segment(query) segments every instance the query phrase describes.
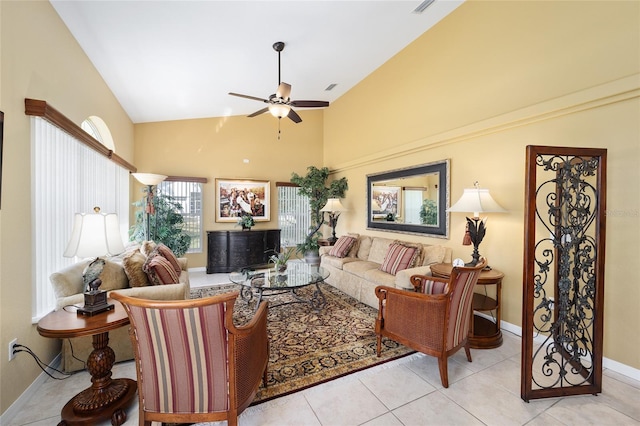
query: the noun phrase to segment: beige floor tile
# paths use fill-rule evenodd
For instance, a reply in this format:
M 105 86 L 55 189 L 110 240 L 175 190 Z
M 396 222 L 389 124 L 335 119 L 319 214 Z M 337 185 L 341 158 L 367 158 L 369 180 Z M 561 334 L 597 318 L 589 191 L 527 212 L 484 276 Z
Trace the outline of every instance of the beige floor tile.
M 563 426 L 567 425 L 567 424 L 544 412 L 540 414 L 526 424 L 526 426 Z
M 398 367 L 389 368 L 382 370 L 375 375 L 364 377 L 360 379 L 369 390 L 390 410 L 394 409 L 434 391 L 436 389 L 408 368 L 404 366 L 396 366 Z
M 404 426 L 397 418 L 393 413 L 387 413 L 383 415 L 363 424 L 362 426 Z
M 423 355 L 422 357 L 411 362 L 406 366 L 437 389 L 441 389 L 443 388 L 440 375 L 437 358 L 431 356 Z M 455 382 L 474 373 L 467 367 L 468 363 L 465 356 L 463 363 L 457 361 L 450 357 L 448 361 L 448 379 L 450 385 Z
M 509 358 L 494 365 L 478 373 L 479 376 L 484 376 L 495 384 L 501 386 L 506 390 L 518 397 L 520 397 L 521 380 L 521 371 L 519 363 L 515 362 L 510 358 Z
M 551 400 L 537 400 L 527 403 L 501 386 L 496 386 L 494 379 L 489 375 L 474 374 L 453 384 L 447 389 L 441 391 L 444 395 L 451 399 L 477 418 L 488 425 L 504 425 L 525 424 L 553 404 Z
M 359 425 L 375 418 L 387 412 L 386 408 L 361 381 L 356 380 L 332 384 L 332 386 L 325 386 L 313 388 L 304 391 L 304 395 L 321 423 L 326 426 Z
M 480 421 L 468 412 L 445 396 L 439 390 L 396 409 L 392 413 L 405 425 L 483 425 Z
M 546 411 L 547 414 L 564 423 L 571 425 L 590 425 L 609 426 L 634 425 L 639 424 L 639 422 L 609 406 L 606 401 L 597 396 L 575 396 L 563 398 Z
M 267 426 L 271 425 L 276 426 L 321 426 L 311 407 L 302 394 L 296 394 L 250 407 L 240 416 L 239 423 L 240 426 Z

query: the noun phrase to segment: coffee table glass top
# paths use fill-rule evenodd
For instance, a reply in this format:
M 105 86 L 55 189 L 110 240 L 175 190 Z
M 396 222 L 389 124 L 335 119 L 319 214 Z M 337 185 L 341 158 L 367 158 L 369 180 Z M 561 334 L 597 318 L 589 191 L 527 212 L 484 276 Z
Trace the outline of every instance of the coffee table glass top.
M 254 288 L 287 289 L 299 288 L 324 281 L 329 275 L 329 271 L 316 265 L 312 265 L 299 261 L 293 261 L 287 263 L 287 269 L 283 272 L 278 272 L 273 264 L 265 264 L 248 266 L 230 274 L 229 279 L 234 283 Z

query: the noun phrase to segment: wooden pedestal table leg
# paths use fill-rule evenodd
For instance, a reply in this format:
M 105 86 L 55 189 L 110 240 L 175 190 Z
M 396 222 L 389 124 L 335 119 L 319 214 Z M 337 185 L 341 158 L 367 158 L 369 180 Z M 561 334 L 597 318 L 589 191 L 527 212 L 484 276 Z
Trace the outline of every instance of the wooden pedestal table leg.
M 113 426 L 118 426 L 126 422 L 126 414 L 125 410 L 134 398 L 137 390 L 137 385 L 135 381 L 130 379 L 111 379 L 111 370 L 115 360 L 115 353 L 108 345 L 108 332 L 93 335 L 93 345 L 94 349 L 89 356 L 87 363 L 87 368 L 92 378 L 92 386 L 79 393 L 66 404 L 62 411 L 62 420 L 59 425 L 81 425 L 93 424 L 99 421 L 110 419 Z

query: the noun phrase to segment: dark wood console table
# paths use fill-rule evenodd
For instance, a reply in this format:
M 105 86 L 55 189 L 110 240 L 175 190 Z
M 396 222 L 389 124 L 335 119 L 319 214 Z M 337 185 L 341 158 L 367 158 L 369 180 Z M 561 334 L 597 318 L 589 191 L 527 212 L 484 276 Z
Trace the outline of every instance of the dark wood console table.
M 484 349 L 495 348 L 501 346 L 503 341 L 500 325 L 501 317 L 501 286 L 504 275 L 501 271 L 494 269 L 489 269 L 481 272 L 476 286 L 483 286 L 484 290 L 484 294 L 474 293 L 472 307 L 474 311 L 483 312 L 491 312 L 495 310 L 496 314 L 493 321 L 477 314 L 473 314 L 473 320 L 470 325 L 470 330 L 468 339 L 471 347 L 478 349 Z M 431 271 L 433 275 L 445 278 L 449 278 L 452 268 L 452 264 L 443 263 L 431 265 Z M 495 299 L 486 295 L 487 286 L 495 286 Z
M 115 309 L 92 316 L 85 316 L 62 309 L 50 313 L 41 319 L 38 324 L 37 329 L 42 336 L 52 338 L 69 338 L 92 335 L 94 348 L 87 361 L 87 368 L 92 377 L 92 385 L 72 398 L 62 409 L 60 425 L 82 425 L 97 424 L 102 421 L 111 419 L 112 425 L 122 425 L 126 420 L 126 409 L 136 396 L 137 384 L 135 380 L 125 378 L 111 379 L 111 370 L 115 360 L 115 355 L 112 349 L 108 346 L 109 338 L 109 331 L 129 324 L 129 319 L 127 313 L 119 302 L 108 299 L 108 303 L 113 304 Z
M 206 274 L 232 272 L 246 265 L 267 263 L 270 255 L 280 251 L 280 229 L 260 230 L 254 230 L 244 231 L 239 230 L 219 231 L 207 231 L 207 259 Z

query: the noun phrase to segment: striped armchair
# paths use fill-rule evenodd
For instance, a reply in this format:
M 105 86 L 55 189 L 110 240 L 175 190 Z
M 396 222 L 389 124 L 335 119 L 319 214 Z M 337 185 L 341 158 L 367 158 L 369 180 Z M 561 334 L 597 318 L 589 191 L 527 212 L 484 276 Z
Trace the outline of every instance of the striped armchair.
M 431 276 L 415 275 L 410 278 L 416 292 L 384 286 L 378 286 L 375 291 L 379 301 L 379 309 L 375 327 L 377 338 L 377 352 L 380 357 L 382 336 L 387 337 L 415 350 L 438 358 L 438 362 L 442 384 L 445 388 L 449 387 L 447 362 L 448 358 L 464 346 L 468 361 L 472 361 L 468 341 L 468 336 L 472 312 L 473 289 L 482 270 L 487 264 L 483 258 L 480 263 L 474 267 L 459 267 L 453 268 L 450 278 L 446 279 Z
M 130 333 L 136 361 L 139 399 L 139 425 L 151 426 L 151 421 L 162 422 L 202 422 L 227 420 L 229 425 L 237 425 L 237 417 L 253 401 L 262 378 L 265 387 L 269 354 L 267 331 L 267 304 L 262 303 L 250 323 L 242 327 L 233 326 L 233 305 L 239 293 L 235 292 L 207 298 L 169 301 L 157 301 L 134 298 L 113 292 L 110 296 L 123 304 L 130 318 Z

